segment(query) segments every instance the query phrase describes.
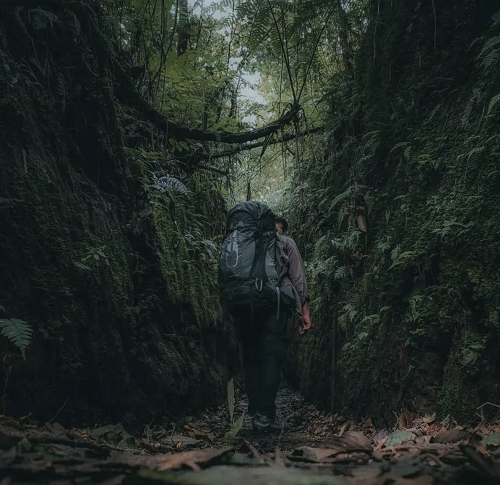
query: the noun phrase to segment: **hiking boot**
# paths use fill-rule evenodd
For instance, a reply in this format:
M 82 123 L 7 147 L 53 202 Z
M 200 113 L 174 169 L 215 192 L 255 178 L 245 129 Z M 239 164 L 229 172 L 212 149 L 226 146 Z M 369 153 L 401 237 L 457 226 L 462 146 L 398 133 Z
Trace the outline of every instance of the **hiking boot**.
M 256 431 L 267 431 L 270 427 L 272 423 L 272 419 L 262 414 L 258 413 L 257 413 L 253 416 L 252 421 L 253 429 Z
M 273 419 L 259 413 L 257 413 L 253 416 L 252 421 L 253 428 L 255 431 L 266 432 L 281 432 L 282 426 Z

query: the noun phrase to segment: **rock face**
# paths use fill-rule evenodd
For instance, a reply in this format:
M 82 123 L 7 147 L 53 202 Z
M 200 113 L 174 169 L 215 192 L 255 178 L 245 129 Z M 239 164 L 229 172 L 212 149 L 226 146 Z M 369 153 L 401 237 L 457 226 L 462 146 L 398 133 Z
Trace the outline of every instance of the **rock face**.
M 295 349 L 295 374 L 306 395 L 337 411 L 394 420 L 393 411 L 403 420 L 416 414 L 436 411 L 443 417 L 450 415 L 460 420 L 475 418 L 476 408 L 487 401 L 498 402 L 500 398 L 499 310 L 500 232 L 498 105 L 499 24 L 495 22 L 500 3 L 463 0 L 454 3 L 414 1 L 372 3 L 373 11 L 357 57 L 353 81 L 341 78 L 332 105 L 333 131 L 323 165 L 303 183 L 316 189 L 305 195 L 309 205 L 303 214 L 297 214 L 296 224 L 305 223 L 299 241 L 306 252 L 312 281 L 315 328 Z
M 118 103 L 115 96 L 120 87 L 114 83 L 107 52 L 98 46 L 91 29 L 98 19 L 55 6 L 41 21 L 27 11 L 3 10 L 5 21 L 0 28 L 0 283 L 0 303 L 4 308 L 0 317 L 18 317 L 29 323 L 35 332 L 25 361 L 17 357 L 18 350 L 0 336 L 1 352 L 13 366 L 5 365 L 0 378 L 7 391 L 1 404 L 7 413 L 49 419 L 61 410 L 57 420 L 64 423 L 123 419 L 125 424 L 167 414 L 175 415 L 195 411 L 219 401 L 224 395 L 228 369 L 234 353 L 229 330 L 223 325 L 218 306 L 214 254 L 209 239 L 220 233 L 224 206 L 209 177 L 190 172 L 189 193 L 178 179 L 186 175 L 173 166 L 157 165 L 164 153 L 148 154 L 149 143 L 159 145 L 154 131 L 137 141 L 140 124 L 133 111 Z M 154 171 L 163 170 L 177 182 L 177 191 L 147 189 Z M 205 245 L 192 242 L 207 239 Z

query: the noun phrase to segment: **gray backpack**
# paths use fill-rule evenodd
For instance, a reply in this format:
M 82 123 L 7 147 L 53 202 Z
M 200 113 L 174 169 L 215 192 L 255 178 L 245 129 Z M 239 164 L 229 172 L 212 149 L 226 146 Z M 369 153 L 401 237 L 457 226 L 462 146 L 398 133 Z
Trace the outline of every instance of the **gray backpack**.
M 283 280 L 287 274 L 287 268 L 282 265 L 280 255 L 282 251 L 281 242 L 277 234 L 275 224 L 275 217 L 271 209 L 262 203 L 251 201 L 236 206 L 229 213 L 227 219 L 226 235 L 222 247 L 219 269 L 219 286 L 221 302 L 224 308 L 231 313 L 250 310 L 253 314 L 254 309 L 267 309 L 276 308 L 276 314 L 278 319 L 282 310 L 289 311 L 295 306 L 294 290 L 288 280 Z

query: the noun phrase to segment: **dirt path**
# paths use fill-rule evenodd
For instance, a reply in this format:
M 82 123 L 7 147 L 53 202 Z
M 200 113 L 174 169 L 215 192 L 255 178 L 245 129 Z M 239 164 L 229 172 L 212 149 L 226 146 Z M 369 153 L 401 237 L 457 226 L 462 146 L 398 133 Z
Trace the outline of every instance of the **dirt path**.
M 249 418 L 245 420 L 242 428 L 234 440 L 227 436 L 230 426 L 227 406 L 177 424 L 145 426 L 143 433 L 133 437 L 119 424 L 98 427 L 92 430 L 68 430 L 56 423 L 39 426 L 30 423 L 28 418 L 21 420 L 3 419 L 0 423 L 0 485 L 23 484 L 156 484 L 163 483 L 185 485 L 265 484 L 278 485 L 451 485 L 500 484 L 500 423 L 483 423 L 474 430 L 446 426 L 431 417 L 423 417 L 404 430 L 377 430 L 370 419 L 359 425 L 336 416 L 325 415 L 303 400 L 300 395 L 286 388 L 278 395 L 278 412 L 285 425 L 281 433 L 257 434 L 252 431 Z M 246 401 L 241 398 L 234 409 L 234 422 L 246 411 Z

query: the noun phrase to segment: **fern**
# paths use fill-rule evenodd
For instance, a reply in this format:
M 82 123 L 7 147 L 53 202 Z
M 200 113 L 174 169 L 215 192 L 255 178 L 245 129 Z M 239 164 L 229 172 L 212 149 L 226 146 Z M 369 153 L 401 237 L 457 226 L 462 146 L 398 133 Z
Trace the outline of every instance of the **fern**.
M 335 271 L 334 275 L 334 279 L 335 281 L 339 281 L 346 278 L 349 274 L 349 268 L 345 266 L 341 266 Z
M 484 69 L 488 70 L 496 65 L 498 61 L 499 57 L 499 49 L 494 49 L 485 55 L 483 61 L 482 60 L 481 65 Z
M 500 100 L 500 93 L 499 93 L 492 98 L 489 104 L 488 110 L 488 114 L 490 114 L 493 109 Z
M 61 23 L 60 19 L 53 13 L 49 11 L 40 8 L 36 8 L 31 11 L 31 15 L 33 16 L 34 25 L 36 29 L 45 29 L 49 27 L 53 28 L 54 24 L 60 25 Z
M 24 359 L 25 359 L 25 351 L 31 340 L 32 332 L 31 326 L 26 322 L 19 319 L 13 318 L 11 319 L 0 319 L 0 329 L 1 334 L 11 341 L 15 345 L 19 348 Z
M 479 58 L 483 57 L 487 52 L 491 50 L 495 47 L 500 44 L 500 36 L 496 36 L 489 39 L 485 44 L 478 57 Z
M 184 195 L 189 195 L 191 192 L 181 181 L 174 177 L 169 177 L 167 176 L 159 178 L 155 178 L 155 182 L 149 186 L 162 192 L 169 192 L 178 193 Z
M 399 148 L 404 147 L 406 147 L 411 144 L 408 142 L 399 142 L 390 150 L 389 154 L 391 154 L 391 153 Z

